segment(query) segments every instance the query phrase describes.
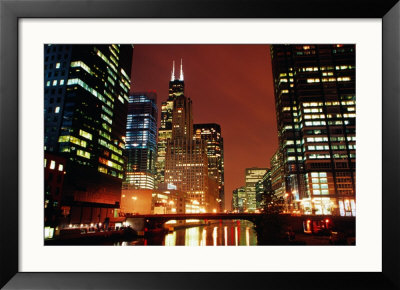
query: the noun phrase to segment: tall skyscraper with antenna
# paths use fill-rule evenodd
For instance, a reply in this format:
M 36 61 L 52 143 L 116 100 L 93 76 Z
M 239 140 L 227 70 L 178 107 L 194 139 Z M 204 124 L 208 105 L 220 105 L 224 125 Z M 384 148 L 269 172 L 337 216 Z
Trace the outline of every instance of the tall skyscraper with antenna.
M 157 170 L 156 183 L 159 184 L 164 182 L 165 164 L 165 157 L 166 143 L 168 138 L 169 140 L 172 136 L 172 118 L 173 102 L 176 97 L 184 94 L 184 85 L 183 64 L 181 58 L 180 74 L 180 78 L 175 80 L 175 60 L 173 63 L 171 74 L 171 78 L 169 84 L 169 95 L 167 101 L 163 102 L 161 108 L 161 126 L 159 129 L 158 143 L 157 150 L 157 159 L 156 166 Z
M 184 83 L 183 64 L 181 59 L 179 79 L 175 79 L 175 65 L 174 61 L 169 86 L 169 96 L 167 101 L 162 104 L 161 121 L 161 127 L 159 131 L 157 169 L 159 183 L 176 186 L 180 190 L 185 191 L 194 204 L 198 204 L 200 212 L 209 212 L 218 210 L 218 202 L 219 194 L 217 182 L 208 176 L 208 163 L 206 141 L 198 138 L 194 138 L 193 127 L 192 100 L 184 95 Z

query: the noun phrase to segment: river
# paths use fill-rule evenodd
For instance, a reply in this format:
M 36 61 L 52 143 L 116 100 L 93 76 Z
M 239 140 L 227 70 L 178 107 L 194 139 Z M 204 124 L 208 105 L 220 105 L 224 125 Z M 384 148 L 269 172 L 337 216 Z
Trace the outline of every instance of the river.
M 204 225 L 192 227 L 176 229 L 171 232 L 164 234 L 160 234 L 150 238 L 140 238 L 134 241 L 126 242 L 118 242 L 113 245 L 120 246 L 150 245 L 175 246 L 248 246 L 257 245 L 257 236 L 252 223 L 245 220 L 224 220 L 222 221 L 213 221 L 208 225 Z

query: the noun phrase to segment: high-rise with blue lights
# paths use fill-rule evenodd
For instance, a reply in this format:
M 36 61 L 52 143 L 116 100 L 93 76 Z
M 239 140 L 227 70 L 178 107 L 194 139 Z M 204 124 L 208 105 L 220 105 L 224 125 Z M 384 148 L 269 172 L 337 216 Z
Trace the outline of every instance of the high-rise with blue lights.
M 155 180 L 156 170 L 155 166 L 157 151 L 156 138 L 157 140 L 157 95 L 153 92 L 145 92 L 141 93 L 137 92 L 129 95 L 126 135 L 126 156 L 127 160 L 126 175 L 123 185 L 126 189 L 155 189 Z

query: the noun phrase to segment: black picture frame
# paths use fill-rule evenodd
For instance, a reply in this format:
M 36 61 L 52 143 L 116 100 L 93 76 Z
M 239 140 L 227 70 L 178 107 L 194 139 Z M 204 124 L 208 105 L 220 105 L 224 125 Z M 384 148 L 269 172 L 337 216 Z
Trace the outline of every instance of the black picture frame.
M 399 224 L 400 220 L 399 201 L 399 122 L 399 106 L 400 12 L 400 5 L 397 0 L 324 0 L 273 0 L 265 1 L 255 0 L 243 1 L 197 0 L 193 1 L 177 0 L 133 0 L 51 1 L 41 0 L 23 1 L 0 0 L 0 161 L 0 287 L 7 289 L 187 289 L 249 289 L 253 288 L 284 289 L 400 289 L 400 253 Z M 383 25 L 383 94 L 382 163 L 383 172 L 382 179 L 383 205 L 382 246 L 383 268 L 382 272 L 316 272 L 276 273 L 272 272 L 244 273 L 228 273 L 224 272 L 204 273 L 183 273 L 179 272 L 145 273 L 29 273 L 18 271 L 18 183 L 18 162 L 18 19 L 23 18 L 167 18 L 315 18 L 381 18 Z M 372 167 L 370 176 L 374 176 Z

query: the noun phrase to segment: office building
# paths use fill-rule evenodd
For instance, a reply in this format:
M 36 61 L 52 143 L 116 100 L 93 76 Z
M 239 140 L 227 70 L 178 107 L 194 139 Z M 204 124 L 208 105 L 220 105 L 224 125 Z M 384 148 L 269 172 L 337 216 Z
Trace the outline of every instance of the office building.
M 173 60 L 173 65 L 171 73 L 171 78 L 169 84 L 169 92 L 168 99 L 162 103 L 161 108 L 161 125 L 158 132 L 157 154 L 156 167 L 157 174 L 156 179 L 156 183 L 160 184 L 164 182 L 165 168 L 165 157 L 167 144 L 167 140 L 172 138 L 172 124 L 173 104 L 176 97 L 184 94 L 184 82 L 183 65 L 181 59 L 180 71 L 180 75 L 179 79 L 175 79 L 175 63 Z
M 167 107 L 172 109 L 172 111 L 167 110 L 163 106 L 164 115 L 162 111 L 162 127 L 160 130 L 158 145 L 165 148 L 164 158 L 161 154 L 158 159 L 158 173 L 164 172 L 163 183 L 170 184 L 176 186 L 178 190 L 186 192 L 188 198 L 199 204 L 200 211 L 205 212 L 210 212 L 219 210 L 218 206 L 219 190 L 217 180 L 208 176 L 208 163 L 206 141 L 200 138 L 194 138 L 193 127 L 192 100 L 184 95 L 184 83 L 182 61 L 179 81 L 175 80 L 174 72 L 173 68 L 170 84 L 170 95 L 167 103 L 172 102 Z M 162 154 L 162 148 L 157 151 Z
M 233 190 L 233 206 L 232 210 L 235 212 L 245 212 L 247 209 L 247 200 L 245 187 L 243 186 Z
M 270 168 L 271 176 L 271 186 L 275 196 L 280 197 L 285 197 L 286 199 L 290 198 L 290 195 L 286 196 L 287 191 L 286 190 L 285 176 L 283 163 L 282 154 L 279 149 L 278 149 L 272 157 L 270 161 L 271 169 Z
M 355 76 L 355 45 L 348 45 L 337 44 L 333 45 L 271 45 L 271 53 L 276 104 L 279 145 L 277 157 L 283 167 L 285 188 L 294 211 L 306 214 L 320 214 L 350 216 L 354 216 L 356 211 L 355 188 L 355 161 L 356 139 L 355 129 L 356 115 Z
M 155 166 L 157 151 L 157 146 L 156 142 L 157 134 L 157 116 L 158 116 L 156 95 L 155 92 L 137 92 L 129 95 L 126 135 L 126 149 L 125 154 L 127 162 L 125 179 L 122 185 L 124 189 L 155 189 L 155 180 L 156 170 Z
M 260 168 L 255 167 L 251 168 L 246 168 L 245 171 L 245 181 L 246 203 L 246 208 L 249 212 L 253 212 L 257 209 L 256 194 L 256 185 L 258 181 L 262 180 L 263 176 L 264 176 L 268 169 L 269 168 Z
M 271 171 L 269 168 L 266 173 L 263 176 L 256 184 L 255 189 L 256 187 L 256 209 L 258 210 L 262 210 L 265 208 L 266 204 L 266 196 L 270 196 L 275 195 L 274 191 L 272 190 L 271 177 Z
M 88 215 L 101 219 L 108 215 L 107 211 L 119 207 L 121 192 L 121 186 L 124 175 L 125 164 L 124 159 L 127 107 L 129 99 L 128 95 L 130 88 L 130 75 L 132 60 L 132 45 L 44 45 L 44 93 L 45 119 L 44 148 L 46 152 L 61 156 L 66 159 L 62 196 L 60 202 L 64 210 L 66 220 L 74 220 L 81 223 Z
M 220 125 L 213 123 L 209 123 L 207 124 L 194 124 L 194 130 L 195 138 L 201 139 L 206 142 L 207 155 L 208 161 L 208 173 L 209 177 L 217 181 L 218 189 L 218 194 L 219 210 L 222 211 L 225 209 L 224 182 L 224 164 L 223 141 Z

